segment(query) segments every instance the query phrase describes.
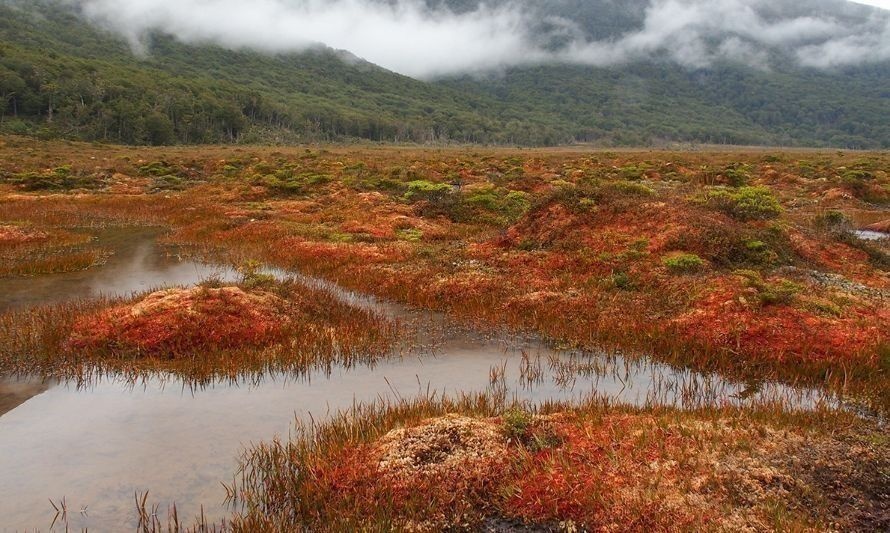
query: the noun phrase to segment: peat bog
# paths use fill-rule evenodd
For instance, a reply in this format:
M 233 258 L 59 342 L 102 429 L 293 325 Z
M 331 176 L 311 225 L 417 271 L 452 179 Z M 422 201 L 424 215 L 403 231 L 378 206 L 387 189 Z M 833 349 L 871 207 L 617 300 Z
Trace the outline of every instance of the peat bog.
M 47 527 L 65 496 L 64 522 L 74 527 L 174 530 L 203 526 L 235 530 L 544 528 L 569 530 L 774 529 L 876 529 L 887 527 L 888 444 L 884 419 L 890 404 L 890 237 L 890 158 L 886 153 L 805 151 L 637 152 L 390 147 L 267 147 L 123 148 L 7 137 L 0 139 L 0 388 L 0 448 L 11 472 L 0 489 L 18 527 Z M 92 492 L 67 458 L 102 477 Z M 48 455 L 62 475 L 33 465 Z M 195 472 L 176 481 L 174 472 L 185 467 Z M 53 432 L 52 416 L 67 417 Z

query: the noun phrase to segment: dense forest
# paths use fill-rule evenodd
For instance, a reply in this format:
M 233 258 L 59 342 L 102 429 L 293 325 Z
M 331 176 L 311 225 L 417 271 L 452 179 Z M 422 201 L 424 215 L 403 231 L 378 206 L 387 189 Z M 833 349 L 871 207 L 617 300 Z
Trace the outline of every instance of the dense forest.
M 685 69 L 669 62 L 653 60 L 609 68 L 565 65 L 546 65 L 423 81 L 396 74 L 340 51 L 319 48 L 309 52 L 277 55 L 184 43 L 159 32 L 149 37 L 143 54 L 136 54 L 125 40 L 84 21 L 75 9 L 44 1 L 0 0 L 0 131 L 32 135 L 131 144 L 263 143 L 363 139 L 394 142 L 443 142 L 545 145 L 588 142 L 604 145 L 644 145 L 679 142 L 870 148 L 890 148 L 890 64 L 880 63 L 834 71 L 807 69 L 779 62 L 781 67 L 765 70 L 727 63 L 703 69 Z M 609 29 L 636 22 L 616 17 L 590 20 L 590 32 L 608 37 Z M 562 1 L 563 9 L 583 9 L 582 3 Z

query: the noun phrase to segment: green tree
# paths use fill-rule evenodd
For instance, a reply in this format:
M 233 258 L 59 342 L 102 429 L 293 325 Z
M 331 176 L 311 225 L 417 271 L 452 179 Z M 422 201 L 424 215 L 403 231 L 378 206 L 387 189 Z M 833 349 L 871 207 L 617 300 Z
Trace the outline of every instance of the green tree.
M 2 124 L 4 118 L 7 110 L 11 104 L 14 117 L 18 114 L 17 105 L 17 97 L 25 91 L 26 87 L 25 81 L 16 73 L 4 68 L 0 72 L 0 124 Z
M 166 115 L 155 111 L 146 117 L 145 122 L 146 133 L 151 144 L 156 146 L 174 144 L 176 136 L 173 123 Z

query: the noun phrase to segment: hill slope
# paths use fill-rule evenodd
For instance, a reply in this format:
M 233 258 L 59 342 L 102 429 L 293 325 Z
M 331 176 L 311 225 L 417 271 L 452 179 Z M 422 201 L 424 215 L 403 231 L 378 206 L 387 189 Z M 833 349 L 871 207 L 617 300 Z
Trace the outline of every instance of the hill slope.
M 759 69 L 728 62 L 697 69 L 681 68 L 669 61 L 643 60 L 619 66 L 601 67 L 562 64 L 514 67 L 499 72 L 420 81 L 382 69 L 346 53 L 322 48 L 306 53 L 271 55 L 207 45 L 187 45 L 159 32 L 150 36 L 145 56 L 135 56 L 125 39 L 84 22 L 75 8 L 44 1 L 0 0 L 0 106 L 3 110 L 2 131 L 133 144 L 153 143 L 278 142 L 359 138 L 384 141 L 443 141 L 529 144 L 556 144 L 582 141 L 622 145 L 674 141 L 882 148 L 890 145 L 890 66 L 887 62 L 827 72 L 794 66 L 785 57 L 774 58 L 779 68 Z M 633 11 L 609 1 L 561 0 L 551 4 L 531 1 L 530 9 L 545 5 L 564 15 L 574 13 L 589 37 L 608 38 L 639 22 Z M 831 10 L 847 3 L 824 0 L 819 6 Z M 475 3 L 462 1 L 465 10 Z

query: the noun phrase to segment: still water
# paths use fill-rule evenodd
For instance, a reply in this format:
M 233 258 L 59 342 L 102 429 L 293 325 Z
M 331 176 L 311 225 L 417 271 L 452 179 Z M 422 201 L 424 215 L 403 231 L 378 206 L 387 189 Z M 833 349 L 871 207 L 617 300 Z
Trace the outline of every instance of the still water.
M 509 397 L 535 404 L 550 401 L 579 401 L 594 395 L 632 404 L 659 403 L 688 407 L 776 399 L 798 406 L 814 406 L 822 400 L 818 392 L 792 389 L 775 383 L 737 384 L 713 375 L 703 375 L 657 363 L 596 354 L 560 351 L 535 338 L 481 333 L 449 322 L 444 317 L 343 290 L 324 281 L 281 272 L 276 273 L 329 289 L 350 304 L 372 309 L 388 317 L 413 320 L 421 337 L 433 339 L 433 348 L 401 351 L 372 365 L 320 369 L 301 375 L 274 374 L 193 386 L 171 375 L 157 374 L 135 382 L 111 375 L 80 384 L 0 377 L 0 531 L 48 530 L 56 513 L 49 501 L 66 500 L 70 528 L 100 531 L 129 530 L 136 526 L 134 493 L 150 490 L 148 501 L 160 504 L 161 518 L 166 518 L 167 506 L 175 501 L 181 518 L 203 514 L 212 520 L 227 516 L 221 482 L 231 481 L 240 451 L 251 443 L 287 435 L 295 419 L 320 419 L 363 402 L 394 401 L 432 393 L 453 395 L 498 389 Z M 233 270 L 183 258 L 156 243 L 156 229 L 116 230 L 102 232 L 99 243 L 115 253 L 105 265 L 82 272 L 39 277 L 0 280 L 0 311 L 84 297 L 126 295 L 161 286 L 194 284 L 210 276 L 235 279 Z M 492 385 L 491 368 L 503 370 L 503 379 Z

